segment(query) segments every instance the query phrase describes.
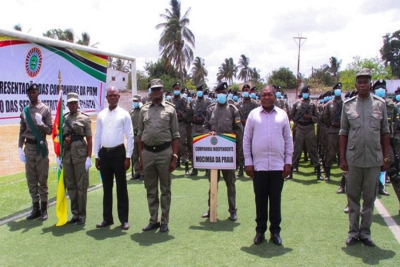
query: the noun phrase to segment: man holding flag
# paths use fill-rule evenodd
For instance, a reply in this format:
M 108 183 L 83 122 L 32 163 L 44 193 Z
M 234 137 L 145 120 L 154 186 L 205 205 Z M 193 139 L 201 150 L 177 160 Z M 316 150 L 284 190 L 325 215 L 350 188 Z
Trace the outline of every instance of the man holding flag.
M 48 185 L 47 185 L 49 165 L 48 152 L 46 136 L 51 134 L 53 125 L 51 118 L 51 109 L 39 100 L 39 86 L 36 84 L 31 84 L 27 90 L 28 97 L 31 103 L 24 108 L 20 116 L 21 117 L 18 145 L 18 151 L 21 161 L 25 163 L 26 176 L 30 195 L 32 199 L 33 209 L 29 216 L 27 216 L 27 220 L 32 220 L 40 217 L 43 221 L 48 219 L 47 209 L 48 201 Z M 22 148 L 25 143 L 24 149 Z

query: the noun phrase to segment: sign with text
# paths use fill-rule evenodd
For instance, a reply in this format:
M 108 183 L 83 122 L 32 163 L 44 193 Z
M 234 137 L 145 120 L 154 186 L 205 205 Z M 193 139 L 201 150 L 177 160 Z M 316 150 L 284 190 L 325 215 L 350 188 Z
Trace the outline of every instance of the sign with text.
M 193 134 L 193 162 L 194 168 L 201 169 L 236 169 L 236 134 L 225 133 L 221 134 L 212 135 L 208 133 L 206 134 Z
M 57 104 L 59 98 L 58 91 L 58 74 L 60 71 L 62 78 L 61 86 L 64 96 L 64 101 L 66 101 L 66 95 L 70 92 L 76 92 L 79 96 L 79 100 L 80 110 L 88 114 L 96 114 L 104 108 L 104 98 L 108 59 L 107 56 L 98 55 L 76 50 L 51 46 L 40 43 L 32 43 L 28 41 L 0 35 L 0 124 L 16 123 L 20 121 L 20 115 L 24 107 L 30 103 L 26 91 L 32 83 L 38 84 L 40 93 L 39 100 L 45 104 L 52 110 L 52 114 L 55 115 Z M 64 106 L 64 113 L 69 110 Z

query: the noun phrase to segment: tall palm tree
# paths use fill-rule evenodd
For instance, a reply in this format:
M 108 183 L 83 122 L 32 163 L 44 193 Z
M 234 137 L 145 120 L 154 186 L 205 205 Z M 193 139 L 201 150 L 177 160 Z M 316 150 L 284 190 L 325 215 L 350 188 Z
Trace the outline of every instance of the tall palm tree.
M 240 70 L 238 75 L 237 78 L 244 81 L 245 83 L 250 79 L 252 74 L 252 70 L 249 66 L 249 58 L 242 54 L 240 58 L 238 63 L 238 67 Z
M 205 63 L 204 59 L 200 58 L 201 57 L 196 57 L 193 63 L 193 66 L 191 70 L 192 74 L 192 78 L 193 84 L 197 86 L 197 85 L 204 84 L 207 80 L 208 79 L 204 78 L 208 76 L 208 72 L 205 67 Z
M 63 31 L 64 30 L 58 29 L 52 29 L 50 30 L 49 30 L 45 33 L 43 33 L 43 36 L 64 41 L 71 42 L 73 43 L 74 41 L 74 33 L 72 29 L 67 29 Z
M 337 58 L 332 56 L 332 57 L 329 58 L 330 63 L 330 67 L 329 65 L 328 70 L 332 75 L 337 82 L 338 77 L 338 73 L 341 66 L 342 60 L 338 61 Z
M 251 72 L 250 77 L 250 78 L 253 82 L 258 83 L 263 81 L 262 77 L 261 79 L 260 71 L 255 68 L 252 68 L 250 74 Z
M 227 80 L 229 85 L 232 85 L 233 81 L 233 78 L 236 78 L 237 68 L 238 68 L 233 61 L 233 59 L 231 58 L 226 58 L 224 63 L 220 66 L 218 70 L 217 77 L 218 82 L 222 81 L 223 79 Z
M 194 57 L 192 47 L 194 48 L 195 44 L 195 38 L 192 32 L 187 26 L 190 22 L 188 16 L 190 11 L 190 7 L 181 18 L 181 3 L 177 0 L 171 0 L 170 4 L 171 6 L 171 10 L 165 8 L 165 14 L 161 14 L 159 15 L 167 21 L 156 26 L 156 29 L 164 28 L 159 42 L 159 47 L 162 57 L 164 58 L 177 69 L 179 70 L 182 82 L 184 82 L 184 72 L 183 70 L 185 66 L 189 67 Z

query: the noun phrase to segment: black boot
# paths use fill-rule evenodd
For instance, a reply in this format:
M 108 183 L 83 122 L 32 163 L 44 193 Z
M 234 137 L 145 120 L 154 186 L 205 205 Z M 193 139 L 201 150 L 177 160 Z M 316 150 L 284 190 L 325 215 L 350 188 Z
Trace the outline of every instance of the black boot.
M 140 178 L 140 173 L 137 169 L 134 174 L 134 176 L 133 174 L 131 180 L 135 180 Z
M 341 183 L 339 189 L 337 190 L 337 194 L 345 193 L 345 175 L 342 175 Z
M 193 168 L 191 173 L 190 176 L 197 176 L 198 174 L 198 170 L 195 168 Z
M 180 162 L 180 157 L 178 157 L 177 160 L 176 168 L 180 168 L 181 167 Z
M 331 168 L 329 167 L 325 167 L 325 181 L 329 181 L 330 180 L 330 176 Z
M 389 196 L 390 195 L 385 189 L 383 184 L 379 181 L 379 187 L 378 194 L 386 196 Z
M 40 216 L 42 221 L 44 221 L 48 219 L 47 208 L 47 202 L 42 201 L 41 204 L 41 216 Z
M 317 174 L 317 180 L 324 180 L 322 176 L 321 175 L 321 170 L 320 165 L 319 165 L 315 167 L 315 170 Z
M 185 175 L 189 176 L 190 175 L 188 163 L 187 161 L 185 164 Z
M 237 174 L 237 177 L 243 177 L 244 173 L 243 170 L 243 166 L 241 166 L 240 165 L 239 170 Z
M 39 207 L 39 202 L 35 202 L 34 201 L 32 210 L 30 214 L 30 215 L 25 218 L 28 220 L 32 220 L 40 217 L 41 215 L 41 213 Z

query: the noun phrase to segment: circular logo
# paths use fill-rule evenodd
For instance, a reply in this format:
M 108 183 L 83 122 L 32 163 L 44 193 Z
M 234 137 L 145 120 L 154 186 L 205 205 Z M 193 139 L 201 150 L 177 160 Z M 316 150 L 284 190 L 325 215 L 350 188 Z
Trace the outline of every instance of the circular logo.
M 212 145 L 216 145 L 218 143 L 218 139 L 216 137 L 212 137 L 210 141 L 210 142 Z
M 42 54 L 39 48 L 35 47 L 28 52 L 28 53 L 26 57 L 25 66 L 27 74 L 31 77 L 35 77 L 39 72 L 41 68 L 42 64 Z

